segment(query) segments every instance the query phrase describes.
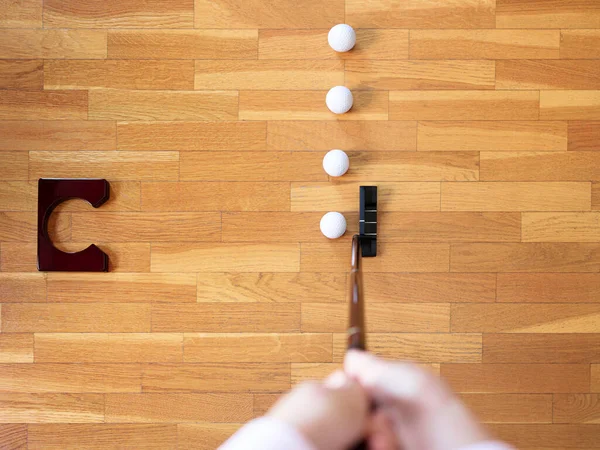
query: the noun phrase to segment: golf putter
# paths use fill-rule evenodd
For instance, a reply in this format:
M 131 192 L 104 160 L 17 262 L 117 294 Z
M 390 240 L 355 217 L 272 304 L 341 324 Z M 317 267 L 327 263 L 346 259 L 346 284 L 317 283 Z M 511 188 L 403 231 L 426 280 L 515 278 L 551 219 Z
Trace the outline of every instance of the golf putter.
M 350 298 L 349 327 L 347 333 L 347 349 L 366 350 L 366 337 L 364 303 L 362 284 L 362 276 L 360 266 L 361 257 L 375 257 L 377 253 L 377 186 L 360 186 L 360 201 L 359 234 L 353 236 L 352 243 L 350 283 Z M 363 441 L 356 445 L 352 450 L 367 450 L 367 443 Z

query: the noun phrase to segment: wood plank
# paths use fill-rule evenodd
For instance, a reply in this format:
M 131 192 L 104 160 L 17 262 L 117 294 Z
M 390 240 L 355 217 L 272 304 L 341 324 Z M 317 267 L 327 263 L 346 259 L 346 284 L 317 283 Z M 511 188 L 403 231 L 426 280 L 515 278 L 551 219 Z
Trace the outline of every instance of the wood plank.
M 509 181 L 587 181 L 600 179 L 600 163 L 596 152 L 588 152 L 579 151 L 575 152 L 525 152 L 505 153 L 497 152 L 493 153 L 481 152 L 481 180 Z
M 46 274 L 41 273 L 31 274 L 24 273 L 20 274 L 0 273 L 0 303 L 14 303 L 37 302 L 42 302 L 46 300 Z
M 98 211 L 91 213 L 85 212 L 72 214 L 72 240 L 79 241 L 101 242 L 105 241 L 118 242 L 133 242 L 146 241 L 150 242 L 175 241 L 210 241 L 219 240 L 221 235 L 221 218 L 219 213 L 215 212 L 191 213 L 165 213 L 143 212 L 118 213 Z
M 389 95 L 389 120 L 538 120 L 539 106 L 540 93 L 535 91 L 391 91 Z M 544 117 L 544 118 L 552 121 L 553 117 Z
M 45 364 L 37 363 L 35 364 L 7 364 L 0 366 L 0 391 L 4 392 L 8 391 L 24 393 L 47 393 L 51 392 L 68 393 L 96 393 L 119 392 L 141 392 L 141 364 Z
M 553 405 L 552 395 L 548 394 L 462 394 L 461 399 L 473 412 L 480 421 L 484 423 L 552 423 L 553 419 Z
M 514 274 L 498 274 L 497 301 L 502 302 L 536 303 L 595 303 L 600 302 L 600 274 L 582 274 L 570 273 L 561 274 L 555 273 L 543 274 Z
M 364 273 L 363 278 L 363 284 L 368 287 L 369 304 L 378 303 L 412 303 L 416 302 L 433 303 L 442 303 L 449 302 L 454 303 L 495 302 L 496 274 L 422 273 Z
M 591 201 L 590 184 L 585 182 L 516 182 L 512 183 L 496 182 L 474 183 L 449 183 L 442 183 L 441 190 L 441 207 L 443 211 L 572 211 L 589 210 Z
M 19 393 L 0 393 L 0 406 L 2 410 L 0 422 L 7 423 L 17 423 L 21 422 L 36 423 L 98 423 L 104 421 L 104 394 L 61 394 L 51 393 L 41 394 Z
M 267 392 L 288 390 L 290 386 L 290 369 L 289 364 L 277 364 L 264 362 L 259 364 L 250 363 L 202 364 L 187 363 L 183 364 L 151 364 L 143 366 L 143 376 L 142 383 L 144 392 L 241 392 Z
M 193 28 L 194 6 L 193 0 L 147 0 L 142 2 L 138 0 L 111 0 L 100 3 L 93 0 L 86 0 L 78 3 L 76 7 L 68 0 L 49 0 L 44 2 L 43 20 L 45 27 L 64 28 Z
M 344 177 L 344 181 L 361 181 L 366 179 L 382 181 L 476 181 L 479 177 L 479 154 L 474 152 L 350 152 L 348 154 L 351 161 L 351 167 L 349 171 Z
M 467 151 L 550 151 L 567 149 L 567 122 L 513 121 L 473 121 L 467 122 L 445 121 L 423 121 L 418 123 L 418 150 L 438 151 L 442 150 Z
M 180 181 L 230 181 L 234 182 L 247 181 L 326 181 L 328 177 L 322 166 L 323 152 L 188 152 L 184 152 L 180 155 L 181 160 Z
M 294 303 L 306 301 L 331 302 L 343 302 L 346 298 L 346 276 L 341 274 L 305 273 L 266 273 L 213 273 L 207 274 L 199 273 L 197 279 L 198 289 L 197 302 L 238 302 L 261 303 Z
M 149 272 L 150 268 L 150 243 L 103 243 L 98 246 L 109 256 L 109 272 Z M 0 269 L 5 272 L 37 272 L 37 247 L 36 243 L 15 243 L 5 242 L 0 244 L 1 252 Z M 64 251 L 71 252 L 83 250 L 89 246 L 90 242 L 61 242 L 60 245 L 54 243 Z
M 568 127 L 568 150 L 581 151 L 600 151 L 600 121 L 595 122 L 591 121 L 570 121 Z
M 182 360 L 183 346 L 183 338 L 181 333 L 121 333 L 102 334 L 98 333 L 35 333 L 35 362 L 93 362 L 121 363 L 144 362 L 178 362 Z
M 600 333 L 600 326 L 598 322 L 600 315 L 600 305 L 590 304 L 462 304 L 452 305 L 451 316 L 451 331 L 466 333 L 479 332 L 488 333 Z
M 3 163 L 3 167 L 0 167 L 0 181 L 28 180 L 28 154 L 23 152 L 8 152 L 0 151 L 0 159 Z
M 43 88 L 43 65 L 41 61 L 37 60 L 0 60 L 0 89 L 38 90 Z
M 342 23 L 344 16 L 344 2 L 340 0 L 334 0 L 327 2 L 322 2 L 318 0 L 306 0 L 301 4 L 284 0 L 276 0 L 267 4 L 259 0 L 195 0 L 195 28 L 248 28 L 252 29 L 259 28 L 329 28 L 338 23 Z
M 28 438 L 27 434 L 28 424 L 0 424 L 0 445 L 8 450 L 26 450 L 28 447 Z
M 68 150 L 116 150 L 116 136 L 115 123 L 108 121 L 73 121 L 63 120 L 58 121 L 26 120 L 22 121 L 0 121 L 0 150 Z
M 390 243 L 382 242 L 378 247 L 378 258 L 364 259 L 362 270 L 366 272 L 447 272 L 449 264 L 449 244 L 407 243 Z M 323 243 L 301 243 L 301 271 L 316 272 L 348 272 L 348 242 L 327 242 Z
M 21 181 L 0 181 L 0 210 L 9 211 L 36 211 L 37 207 L 37 183 L 32 183 Z
M 600 208 L 600 183 L 592 183 L 592 209 L 595 210 L 599 210 Z
M 360 185 L 378 185 L 378 191 L 379 207 L 381 211 L 440 211 L 440 183 L 430 182 L 372 182 L 364 180 L 360 183 L 340 181 L 335 181 L 327 183 L 291 183 L 291 211 L 352 211 L 357 209 L 357 197 Z
M 481 344 L 481 335 L 477 334 L 417 333 L 369 333 L 368 343 L 370 351 L 381 357 L 398 360 L 409 360 L 426 363 L 436 362 L 445 363 L 451 362 L 464 363 L 476 363 L 481 362 L 482 355 Z M 333 362 L 341 362 L 346 351 L 347 343 L 346 333 L 333 335 Z
M 564 90 L 560 91 L 540 91 L 540 119 L 545 120 L 600 120 L 600 90 L 593 91 L 587 90 Z
M 323 237 L 318 224 L 323 214 L 319 213 L 295 212 L 241 212 L 237 213 L 222 213 L 222 242 L 307 242 L 323 242 Z M 345 216 L 347 224 L 346 236 L 350 236 L 358 231 L 358 213 L 346 213 Z M 291 228 L 289 224 L 295 224 Z
M 29 178 L 33 179 L 50 177 L 65 178 L 105 178 L 120 181 L 143 180 L 162 181 L 177 180 L 179 171 L 179 152 L 155 152 L 151 153 L 141 152 L 56 152 L 32 151 L 29 155 Z
M 421 303 L 417 304 L 403 303 L 369 303 L 365 308 L 365 313 L 368 318 L 368 325 L 369 333 L 421 333 L 450 332 L 450 304 L 429 304 Z M 303 332 L 336 333 L 343 333 L 347 328 L 348 322 L 348 305 L 344 304 L 322 303 L 302 303 L 301 328 Z
M 42 11 L 43 3 L 38 0 L 22 0 L 17 2 L 8 3 L 4 6 L 2 14 L 0 17 L 0 28 L 36 28 L 42 26 Z
M 258 48 L 258 32 L 254 30 L 216 30 L 212 29 L 194 30 L 158 29 L 154 30 L 108 30 L 107 58 L 116 59 L 256 59 Z
M 8 119 L 27 120 L 87 119 L 88 97 L 88 93 L 84 91 L 73 91 L 69 92 L 53 91 L 25 91 L 9 90 L 3 92 L 0 98 L 0 120 Z
M 265 29 L 259 30 L 258 41 L 258 58 L 268 60 L 312 59 L 357 60 L 366 59 L 389 60 L 408 59 L 408 30 L 389 28 L 391 29 L 355 29 L 356 37 L 356 43 L 351 52 L 338 53 L 322 43 L 326 42 L 329 30 L 311 29 Z
M 282 182 L 180 182 L 168 183 L 148 182 L 142 184 L 142 211 L 178 211 L 183 212 L 206 211 L 288 211 L 290 207 L 290 184 Z
M 232 394 L 218 393 L 143 393 L 141 394 L 106 394 L 106 401 L 105 420 L 109 423 L 161 423 L 184 422 L 243 422 L 252 418 L 252 395 L 239 393 Z
M 162 150 L 167 148 L 174 150 L 191 150 L 200 151 L 204 150 L 249 151 L 264 150 L 266 146 L 266 122 L 182 122 L 160 123 L 133 123 L 117 123 L 118 149 L 133 150 Z M 197 138 L 202 135 L 202 139 Z
M 410 30 L 410 59 L 530 59 L 555 59 L 559 58 L 560 30 L 509 30 L 481 29 L 477 30 L 460 29 L 456 30 Z
M 41 424 L 28 426 L 28 448 L 32 450 L 60 449 L 69 450 L 116 450 L 124 447 L 163 450 L 175 450 L 177 446 L 177 426 L 173 424 Z
M 292 332 L 300 330 L 300 304 L 286 303 L 277 304 L 257 303 L 232 303 L 160 304 L 152 304 L 152 332 L 188 332 L 229 333 L 258 332 L 267 333 Z
M 600 334 L 483 334 L 483 363 L 562 363 L 583 364 L 596 363 L 600 361 Z
M 553 419 L 554 423 L 600 423 L 600 397 L 596 394 L 554 394 L 553 407 L 554 414 Z
M 123 182 L 110 180 L 110 198 L 106 203 L 102 204 L 101 211 L 102 213 L 111 211 L 124 212 L 139 211 L 141 200 L 141 187 L 140 182 L 126 181 Z M 60 213 L 77 212 L 95 212 L 96 210 L 86 201 L 79 199 L 72 199 L 64 202 L 56 207 L 55 211 Z
M 115 302 L 141 303 L 162 302 L 196 302 L 196 276 L 192 274 L 167 274 L 121 273 L 73 273 L 69 274 L 57 273 L 47 273 L 47 302 L 76 303 Z M 15 288 L 20 285 L 17 281 Z
M 217 333 L 205 334 L 184 334 L 184 362 L 220 363 L 237 362 L 252 362 L 261 363 L 266 362 L 281 363 L 304 362 L 329 362 L 332 358 L 332 341 L 331 334 L 307 334 L 303 328 L 303 334 L 232 334 Z
M 496 89 L 600 89 L 600 77 L 598 73 L 600 69 L 600 61 L 592 60 L 554 60 L 550 61 L 538 60 L 507 60 L 496 62 Z
M 241 424 L 219 423 L 207 423 L 203 424 L 178 424 L 178 450 L 212 450 L 219 447 L 223 443 L 241 427 Z
M 196 60 L 194 84 L 195 89 L 252 90 L 293 90 L 328 89 L 332 86 L 344 84 L 344 61 L 291 61 L 272 61 L 268 60 L 244 61 L 226 60 L 228 61 Z
M 494 69 L 495 65 L 494 61 L 405 61 L 351 60 L 345 63 L 345 85 L 351 89 L 403 90 L 456 89 L 494 89 L 495 84 Z
M 34 339 L 32 334 L 18 333 L 11 333 L 11 334 L 2 332 L 0 335 L 0 363 L 33 363 L 34 353 Z
M 450 271 L 455 272 L 598 272 L 600 268 L 600 245 L 596 244 L 580 243 L 466 243 L 464 244 L 451 244 L 450 249 L 451 264 Z
M 110 303 L 106 304 L 100 303 L 89 304 L 31 303 L 20 304 L 14 303 L 4 305 L 2 312 L 2 326 L 3 332 L 34 332 L 57 333 L 64 332 L 77 333 L 96 332 L 100 333 L 121 332 L 149 332 L 151 325 L 150 304 Z
M 590 29 L 567 29 L 561 30 L 560 57 L 564 59 L 591 58 L 600 58 L 600 30 Z
M 330 112 L 326 106 L 325 101 L 327 91 L 241 91 L 239 99 L 239 119 L 244 120 L 383 120 L 388 120 L 388 93 L 380 91 L 355 91 L 353 93 L 353 107 L 348 113 L 340 115 Z
M 576 450 L 594 449 L 600 447 L 600 426 L 593 424 L 572 425 L 564 424 L 495 424 L 488 427 L 493 434 L 501 439 L 506 441 L 518 448 L 542 449 L 561 448 L 570 448 Z
M 582 212 L 580 213 L 523 213 L 522 218 L 523 223 L 522 227 L 522 240 L 529 242 L 600 242 L 600 212 Z
M 33 242 L 37 241 L 37 215 L 32 212 L 0 212 L 0 241 L 9 242 L 13 241 L 28 242 Z M 69 240 L 71 235 L 70 217 L 67 215 L 54 215 L 50 217 L 48 228 L 50 237 L 55 241 Z
M 596 364 L 592 364 L 591 367 L 591 384 L 590 391 L 593 392 L 599 392 L 600 388 L 600 365 Z
M 346 21 L 356 27 L 373 28 L 383 28 L 387 27 L 400 28 L 494 28 L 494 12 L 495 2 L 490 0 L 460 0 L 449 3 L 437 0 L 425 0 L 417 3 L 403 2 L 373 2 L 366 3 L 361 0 L 346 0 Z
M 114 90 L 92 90 L 89 94 L 89 118 L 93 120 L 165 120 L 169 121 L 186 120 L 236 120 L 238 115 L 238 94 L 234 91 L 136 91 Z
M 593 0 L 582 0 L 575 4 L 568 0 L 559 0 L 549 3 L 543 0 L 496 0 L 496 28 L 596 28 L 600 26 L 600 6 Z
M 89 89 L 98 88 L 150 90 L 171 89 L 192 90 L 194 85 L 194 67 L 192 61 L 170 61 L 148 60 L 141 61 L 127 60 L 50 60 L 44 62 L 44 89 Z
M 284 393 L 269 393 L 265 394 L 254 394 L 254 416 L 259 417 L 265 415 L 267 412 Z
M 382 215 L 378 225 L 382 240 L 393 242 L 462 242 L 505 241 L 521 241 L 521 217 L 519 213 L 490 213 L 468 212 L 389 212 Z
M 274 121 L 268 123 L 267 144 L 267 150 L 303 151 L 330 150 L 334 148 L 341 148 L 347 150 L 376 151 L 393 151 L 416 150 L 416 122 L 408 121 L 401 122 L 377 121 Z
M 29 59 L 40 58 L 38 59 L 102 59 L 107 57 L 107 35 L 105 31 L 99 30 L 38 29 L 18 29 L 3 29 L 3 39 L 0 45 L 0 58 Z
M 561 393 L 580 392 L 589 390 L 590 376 L 589 365 L 581 364 L 441 364 L 441 375 L 455 391 L 465 393 L 553 393 Z
M 258 244 L 254 243 L 242 244 L 225 243 L 215 244 L 196 243 L 198 244 L 159 243 L 152 246 L 151 272 L 253 272 L 261 271 L 298 272 L 300 263 L 300 249 L 298 244 Z

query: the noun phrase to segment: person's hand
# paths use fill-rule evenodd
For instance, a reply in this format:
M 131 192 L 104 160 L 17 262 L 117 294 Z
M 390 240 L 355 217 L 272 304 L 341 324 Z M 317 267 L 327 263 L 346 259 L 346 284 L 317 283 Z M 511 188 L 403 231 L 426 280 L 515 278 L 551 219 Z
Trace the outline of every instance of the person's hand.
M 345 359 L 345 370 L 347 375 L 357 380 L 368 393 L 378 407 L 371 419 L 368 433 L 369 449 L 386 450 L 454 450 L 489 439 L 488 434 L 466 407 L 452 392 L 442 380 L 413 364 L 387 362 L 367 353 L 358 351 L 349 351 Z
M 294 427 L 319 450 L 346 450 L 366 433 L 369 400 L 365 392 L 359 384 L 345 375 L 341 370 L 334 373 L 322 383 L 313 382 L 300 384 L 276 403 L 267 414 Z

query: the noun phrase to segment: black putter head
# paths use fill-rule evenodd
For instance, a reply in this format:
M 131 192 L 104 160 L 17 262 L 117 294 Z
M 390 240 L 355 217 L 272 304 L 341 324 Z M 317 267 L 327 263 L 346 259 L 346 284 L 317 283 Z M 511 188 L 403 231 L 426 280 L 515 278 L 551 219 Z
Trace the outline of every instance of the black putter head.
M 377 254 L 377 186 L 360 186 L 360 203 L 359 232 L 362 257 L 375 257 Z

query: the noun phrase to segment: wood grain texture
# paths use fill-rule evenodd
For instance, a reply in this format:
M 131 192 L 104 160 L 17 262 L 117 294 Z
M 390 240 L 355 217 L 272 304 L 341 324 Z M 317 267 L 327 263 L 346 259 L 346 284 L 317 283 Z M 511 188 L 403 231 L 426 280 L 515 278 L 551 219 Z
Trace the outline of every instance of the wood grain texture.
M 595 29 L 566 29 L 561 31 L 560 57 L 564 59 L 591 58 L 600 58 L 600 51 L 598 46 L 600 43 L 600 31 Z
M 34 355 L 33 350 L 34 343 L 32 334 L 22 333 L 8 333 L 2 332 L 0 335 L 0 363 L 32 363 Z
M 389 120 L 537 120 L 540 109 L 540 93 L 535 91 L 391 91 L 389 95 Z M 556 119 L 551 117 L 543 117 L 549 120 Z
M 484 183 L 442 183 L 441 202 L 441 210 L 446 211 L 574 211 L 589 210 L 591 201 L 590 184 L 585 182 L 574 183 L 562 182 L 516 182 L 512 183 L 494 182 L 486 182 Z M 494 153 L 489 157 L 493 158 Z M 503 152 L 502 156 L 507 156 Z
M 497 436 L 520 448 L 571 448 L 575 449 L 590 448 L 598 448 L 598 434 L 600 427 L 595 424 L 575 424 L 571 425 L 565 424 L 497 424 L 488 426 L 492 432 Z
M 559 91 L 540 91 L 540 119 L 547 120 L 600 120 L 600 91 L 580 90 L 563 90 Z
M 155 30 L 109 30 L 107 41 L 107 57 L 113 59 L 244 59 L 257 59 L 258 34 L 256 30 L 193 30 L 157 29 Z
M 539 363 L 581 364 L 592 363 L 597 363 L 599 359 L 598 349 L 600 344 L 600 334 L 567 334 L 483 334 L 483 363 L 524 363 L 528 362 Z
M 43 65 L 41 61 L 35 60 L 2 60 L 0 63 L 0 89 L 9 89 L 36 90 L 43 88 Z
M 441 364 L 441 375 L 456 391 L 466 393 L 567 393 L 588 391 L 590 382 L 590 376 L 589 365 L 583 364 L 526 364 Z
M 35 333 L 35 362 L 91 362 L 120 363 L 143 362 L 178 362 L 182 360 L 183 348 L 182 349 L 183 337 L 181 333 L 110 333 Z
M 493 89 L 495 84 L 494 75 L 494 61 L 383 61 L 363 60 L 361 61 L 346 61 L 345 66 L 345 85 L 351 89 L 402 90 L 455 89 Z
M 49 29 L 8 29 L 2 31 L 3 39 L 0 45 L 0 57 L 4 58 L 25 59 L 41 58 L 64 59 L 102 59 L 107 57 L 107 35 L 105 31 L 95 30 Z
M 77 90 L 103 88 L 116 89 L 158 90 L 162 89 L 183 90 L 193 90 L 194 65 L 189 61 L 167 61 L 146 60 L 142 61 L 126 60 L 52 60 L 44 62 L 44 89 L 73 89 Z M 124 92 L 120 92 L 121 97 Z
M 598 272 L 600 268 L 600 246 L 596 243 L 467 243 L 463 244 L 450 244 L 451 272 Z
M 332 341 L 331 334 L 310 334 L 306 333 L 300 334 L 212 334 L 184 334 L 184 361 L 205 363 L 248 362 L 260 363 L 264 362 L 283 363 L 314 362 L 328 362 L 332 360 Z M 302 331 L 309 331 L 302 327 Z M 324 328 L 319 331 L 326 331 Z
M 107 449 L 116 450 L 123 446 L 134 448 L 157 449 L 167 449 L 171 450 L 176 448 L 177 428 L 175 424 L 38 424 L 28 426 L 28 448 L 40 450 L 45 449 L 77 449 L 94 450 Z
M 241 427 L 241 424 L 219 423 L 211 423 L 209 424 L 178 424 L 178 449 L 185 450 L 211 450 L 218 447 L 223 443 L 236 431 Z
M 416 150 L 416 137 L 417 123 L 412 121 L 395 122 L 381 121 L 335 121 L 272 121 L 268 123 L 267 138 L 267 150 L 276 150 L 306 151 L 327 150 L 334 148 L 341 148 L 345 150 L 376 151 L 405 151 Z
M 28 178 L 28 154 L 23 152 L 8 152 L 0 151 L 0 160 L 4 161 L 6 165 L 0 168 L 0 181 L 27 180 Z
M 145 365 L 143 369 L 142 388 L 144 392 L 154 392 L 158 393 L 171 392 L 189 393 L 200 392 L 269 392 L 286 390 L 290 388 L 290 370 L 289 363 L 263 363 L 225 363 L 217 364 L 213 363 L 197 364 L 192 363 L 178 364 L 153 364 Z
M 170 332 L 174 330 L 186 332 L 229 332 L 233 333 L 248 332 L 289 332 L 300 331 L 300 304 L 288 303 L 275 304 L 259 303 L 201 303 L 191 304 L 152 304 L 152 331 L 159 332 Z
M 386 27 L 405 28 L 487 28 L 494 27 L 494 10 L 495 2 L 488 0 L 459 0 L 450 4 L 436 0 L 427 0 L 419 3 L 395 2 L 366 2 L 359 0 L 346 0 L 346 20 L 356 26 L 367 28 L 382 28 Z
M 4 447 L 10 450 L 26 450 L 28 447 L 28 424 L 0 424 L 0 444 Z
M 379 91 L 354 90 L 353 95 L 353 106 L 350 111 L 342 115 L 335 114 L 329 111 L 325 103 L 326 91 L 241 91 L 239 99 L 239 119 L 244 120 L 388 120 L 388 93 Z
M 561 395 L 555 395 L 553 400 L 554 420 L 555 423 L 600 423 L 600 404 L 598 394 L 563 394 Z
M 259 30 L 258 41 L 258 58 L 267 60 L 324 59 L 332 59 L 355 60 L 368 59 L 387 60 L 406 59 L 408 55 L 408 43 L 409 35 L 408 30 L 389 28 L 391 29 L 356 29 L 356 44 L 350 52 L 337 53 L 323 43 L 327 41 L 328 30 L 318 29 L 265 29 Z
M 570 121 L 568 128 L 568 150 L 581 151 L 596 151 L 600 150 L 600 121 L 596 122 L 592 121 Z
M 2 14 L 0 17 L 0 28 L 33 28 L 41 26 L 42 22 L 42 4 L 37 0 L 20 0 L 22 1 L 4 4 Z
M 595 210 L 599 210 L 600 208 L 600 183 L 592 183 L 592 209 Z
M 0 393 L 0 404 L 2 411 L 0 421 L 4 423 L 17 423 L 27 421 L 31 423 L 101 423 L 104 419 L 104 396 L 100 394 L 60 394 Z
M 88 97 L 87 92 L 37 91 L 27 91 L 5 90 L 0 98 L 0 120 L 40 120 L 53 120 L 72 119 L 76 120 L 87 119 L 87 115 Z
M 45 274 L 40 273 L 30 274 L 22 274 L 0 273 L 0 303 L 9 303 L 42 302 L 46 300 L 46 279 Z
M 523 213 L 522 219 L 523 223 L 522 228 L 522 240 L 529 242 L 596 242 L 600 241 L 600 214 L 595 212 L 586 212 L 584 213 Z
M 531 303 L 539 302 L 544 303 L 595 303 L 599 301 L 600 275 L 596 274 L 589 274 L 567 273 L 563 274 L 555 273 L 549 274 L 540 273 L 536 274 L 498 274 L 497 300 L 500 302 Z
M 418 150 L 437 151 L 441 150 L 482 151 L 555 151 L 567 149 L 567 122 L 513 121 L 471 121 L 465 122 L 443 121 L 421 121 L 418 125 Z M 569 127 L 569 142 L 571 139 L 571 132 Z
M 466 405 L 473 411 L 478 419 L 484 423 L 552 423 L 553 419 L 553 406 L 552 395 L 546 394 L 464 394 L 460 397 Z
M 596 364 L 592 364 L 591 367 L 591 389 L 590 387 L 591 392 L 599 392 L 600 390 L 600 365 Z
M 559 44 L 562 45 L 560 32 L 556 30 L 507 30 L 481 29 L 475 30 L 462 29 L 458 30 L 410 30 L 410 59 L 494 59 L 498 60 L 507 59 L 555 59 L 559 57 Z
M 583 90 L 600 88 L 600 78 L 598 74 L 600 67 L 600 61 L 594 60 L 555 60 L 551 61 L 531 60 L 508 60 L 496 62 L 496 89 L 579 89 Z
M 170 0 L 166 1 L 152 0 L 147 1 L 131 0 L 121 1 L 115 0 L 99 3 L 92 0 L 85 0 L 74 5 L 68 0 L 50 0 L 44 3 L 44 13 L 43 18 L 45 26 L 56 28 L 147 28 L 193 28 L 194 8 L 193 0 Z
M 600 24 L 600 8 L 594 0 L 584 0 L 575 4 L 567 0 L 560 0 L 550 3 L 538 0 L 496 0 L 496 28 L 597 28 Z

